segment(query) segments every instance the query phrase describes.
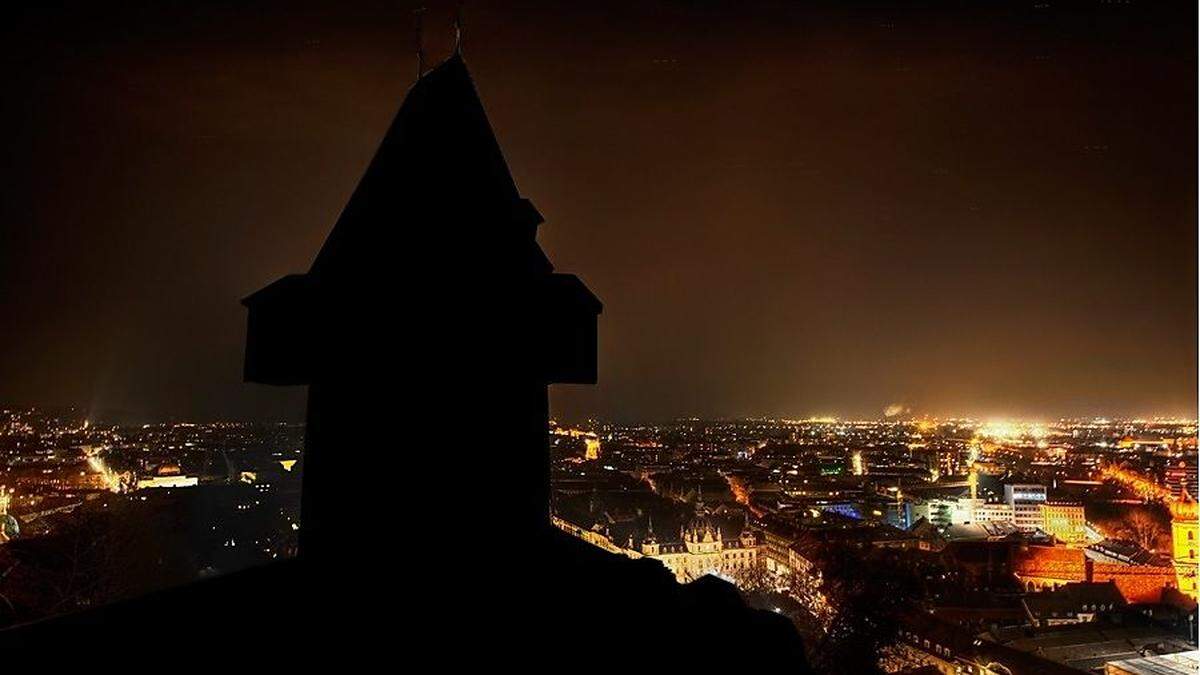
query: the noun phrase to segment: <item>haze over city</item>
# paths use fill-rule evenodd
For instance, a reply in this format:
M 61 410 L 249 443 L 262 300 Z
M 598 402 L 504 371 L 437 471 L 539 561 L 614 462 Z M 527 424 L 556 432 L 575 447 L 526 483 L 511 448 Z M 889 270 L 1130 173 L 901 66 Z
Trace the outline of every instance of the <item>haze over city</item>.
M 933 4 L 904 11 L 876 5 L 637 3 L 578 8 L 555 3 L 483 3 L 469 8 L 464 50 L 517 183 L 546 217 L 539 239 L 556 265 L 579 273 L 603 300 L 597 387 L 552 387 L 556 417 L 631 420 L 697 416 L 879 417 L 889 405 L 938 416 L 1196 416 L 1195 25 L 1166 4 L 1105 8 L 1069 3 L 1044 11 L 1020 3 Z M 243 297 L 274 277 L 307 268 L 413 78 L 412 16 L 395 2 L 375 2 L 345 10 L 291 3 L 244 12 L 225 7 L 178 8 L 146 3 L 99 8 L 28 9 L 8 25 L 0 51 L 16 92 L 1 102 L 7 181 L 0 207 L 0 303 L 5 349 L 0 352 L 0 400 L 23 404 L 67 403 L 135 418 L 297 419 L 304 394 L 242 384 Z M 450 4 L 432 3 L 426 25 L 431 53 L 448 45 Z

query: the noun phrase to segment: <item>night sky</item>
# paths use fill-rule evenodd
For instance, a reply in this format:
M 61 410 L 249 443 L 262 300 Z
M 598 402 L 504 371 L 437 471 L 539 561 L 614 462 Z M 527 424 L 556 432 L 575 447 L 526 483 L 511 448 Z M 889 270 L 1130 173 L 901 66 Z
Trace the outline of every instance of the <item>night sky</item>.
M 680 415 L 878 416 L 891 403 L 925 415 L 1196 414 L 1196 3 L 994 2 L 905 5 L 781 2 L 466 3 L 465 55 L 520 189 L 547 218 L 538 238 L 560 271 L 578 273 L 602 300 L 599 386 L 555 388 L 553 412 L 567 418 L 659 419 Z M 327 3 L 317 10 L 293 3 L 113 4 L 18 11 L 0 37 L 6 87 L 0 107 L 0 401 L 17 404 L 75 404 L 140 420 L 158 417 L 271 419 L 302 414 L 302 391 L 241 384 L 245 295 L 286 273 L 306 270 L 414 77 L 411 2 Z M 429 2 L 429 50 L 444 57 L 449 37 L 449 9 Z

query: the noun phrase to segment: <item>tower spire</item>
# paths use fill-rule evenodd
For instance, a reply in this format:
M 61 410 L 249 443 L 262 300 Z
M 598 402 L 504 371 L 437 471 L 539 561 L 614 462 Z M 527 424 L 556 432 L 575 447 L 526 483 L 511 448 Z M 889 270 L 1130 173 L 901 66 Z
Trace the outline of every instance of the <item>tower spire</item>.
M 415 21 L 415 47 L 417 63 L 417 79 L 419 80 L 424 73 L 423 29 L 423 18 L 427 8 L 423 6 L 413 10 Z
M 462 17 L 463 1 L 459 0 L 456 4 L 453 20 L 453 25 L 455 37 L 454 54 L 461 54 L 462 37 L 463 21 Z

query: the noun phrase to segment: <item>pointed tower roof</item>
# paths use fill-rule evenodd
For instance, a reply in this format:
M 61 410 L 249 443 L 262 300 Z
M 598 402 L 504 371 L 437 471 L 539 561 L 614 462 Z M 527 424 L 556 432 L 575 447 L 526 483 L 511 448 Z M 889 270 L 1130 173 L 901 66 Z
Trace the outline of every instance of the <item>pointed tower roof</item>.
M 643 544 L 655 544 L 657 541 L 654 531 L 652 517 L 652 515 L 648 517 L 648 525 L 647 532 L 642 541 Z
M 520 196 L 461 54 L 457 53 L 419 78 L 408 93 L 366 171 L 313 264 L 309 274 L 322 279 L 334 279 L 365 264 L 383 251 L 394 253 L 396 248 L 413 243 L 434 228 L 453 227 L 458 236 L 497 238 L 526 246 L 543 273 L 552 268 L 533 240 L 542 218 L 530 202 Z
M 530 360 L 543 382 L 593 383 L 596 379 L 595 317 L 603 310 L 599 300 L 575 276 L 556 273 L 535 239 L 542 216 L 519 194 L 461 54 L 457 53 L 419 78 L 409 91 L 364 174 L 307 273 L 284 277 L 243 299 L 249 311 L 244 377 L 249 381 L 283 385 L 306 384 L 322 378 L 342 378 L 363 368 L 379 371 L 380 364 L 397 364 L 413 354 L 397 347 L 387 326 L 400 318 L 418 317 L 442 331 L 435 340 L 454 339 L 459 348 L 452 363 L 465 370 L 468 360 L 483 370 L 525 368 Z M 515 322 L 502 340 L 466 342 L 464 330 L 491 321 Z M 506 359 L 484 359 L 485 352 L 507 349 Z

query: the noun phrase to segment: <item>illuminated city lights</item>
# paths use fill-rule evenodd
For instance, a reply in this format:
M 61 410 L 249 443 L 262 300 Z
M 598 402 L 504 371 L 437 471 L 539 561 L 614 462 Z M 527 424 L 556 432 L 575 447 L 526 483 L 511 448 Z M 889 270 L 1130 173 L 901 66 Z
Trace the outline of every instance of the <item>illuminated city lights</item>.
M 913 608 L 938 615 L 941 599 L 984 593 L 985 582 L 946 562 L 948 555 L 966 555 L 977 547 L 1008 546 L 1013 563 L 985 583 L 1019 605 L 1024 597 L 1037 602 L 1067 584 L 1112 583 L 1127 603 L 1165 602 L 1165 598 L 1196 597 L 1195 553 L 1195 508 L 1165 487 L 1170 480 L 1186 495 L 1189 471 L 1195 473 L 1195 423 L 1188 420 L 1061 420 L 1055 421 L 884 418 L 880 420 L 810 419 L 688 420 L 652 425 L 593 424 L 584 428 L 555 431 L 556 467 L 553 475 L 555 525 L 617 555 L 657 559 L 683 583 L 704 572 L 727 578 L 745 590 L 772 593 L 792 603 L 801 614 L 785 612 L 802 627 L 828 634 L 845 629 L 838 622 L 858 620 L 840 613 L 846 590 L 827 577 L 839 546 L 852 546 L 856 556 L 893 556 L 889 565 L 925 565 L 932 580 Z M 1174 557 L 1126 540 L 1129 523 L 1141 523 L 1138 508 L 1164 503 L 1173 507 L 1171 524 L 1146 521 L 1146 542 L 1158 537 L 1174 541 Z M 934 658 L 954 667 L 988 668 L 985 672 L 1005 672 L 1004 659 L 972 657 L 959 661 L 900 640 L 909 657 Z M 566 441 L 591 435 L 605 440 L 603 472 L 587 447 Z M 996 611 L 983 606 L 955 608 L 956 615 Z M 707 514 L 704 526 L 690 525 L 698 508 Z M 755 561 L 751 570 L 725 565 L 745 560 Z M 1100 620 L 1095 611 L 1069 621 Z M 1132 432 L 1140 443 L 1121 443 Z M 747 557 L 718 558 L 718 552 Z

